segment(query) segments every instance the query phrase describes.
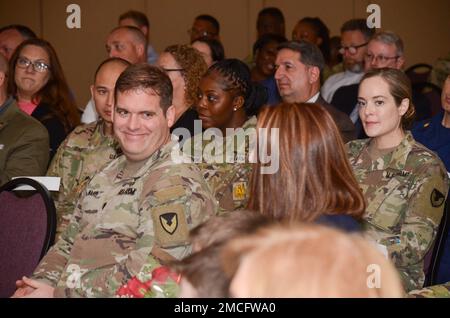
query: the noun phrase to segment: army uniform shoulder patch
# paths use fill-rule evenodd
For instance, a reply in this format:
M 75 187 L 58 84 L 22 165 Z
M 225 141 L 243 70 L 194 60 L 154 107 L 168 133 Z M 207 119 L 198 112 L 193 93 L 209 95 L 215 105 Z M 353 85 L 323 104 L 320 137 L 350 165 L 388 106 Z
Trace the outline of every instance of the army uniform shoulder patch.
M 433 189 L 430 196 L 430 201 L 432 206 L 435 207 L 440 207 L 445 201 L 445 195 L 440 192 L 439 190 L 435 189 Z
M 185 214 L 184 207 L 180 204 L 172 204 L 153 208 L 152 213 L 155 235 L 155 239 L 158 246 L 165 248 L 188 245 L 189 243 L 189 229 Z

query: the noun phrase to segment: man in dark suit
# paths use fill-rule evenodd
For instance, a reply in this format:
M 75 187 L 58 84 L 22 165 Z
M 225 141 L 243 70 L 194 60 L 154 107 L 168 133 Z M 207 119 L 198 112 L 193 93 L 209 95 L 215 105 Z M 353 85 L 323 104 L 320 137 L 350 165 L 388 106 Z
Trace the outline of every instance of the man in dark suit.
M 276 60 L 276 70 L 275 77 L 280 95 L 284 102 L 293 103 L 316 103 L 325 107 L 334 119 L 341 133 L 344 143 L 356 138 L 355 128 L 349 117 L 345 114 L 326 102 L 320 95 L 320 75 L 325 65 L 324 59 L 320 49 L 315 45 L 304 41 L 296 42 L 292 41 L 281 44 L 278 48 L 278 52 Z

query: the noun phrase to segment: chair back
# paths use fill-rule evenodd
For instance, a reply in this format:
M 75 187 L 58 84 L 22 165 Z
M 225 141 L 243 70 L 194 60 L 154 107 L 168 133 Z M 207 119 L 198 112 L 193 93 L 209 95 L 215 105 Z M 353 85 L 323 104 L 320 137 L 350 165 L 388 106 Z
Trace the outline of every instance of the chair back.
M 56 215 L 55 206 L 49 192 L 45 186 L 34 180 L 27 178 L 17 178 L 0 187 L 0 297 L 10 297 L 16 289 L 15 285 L 15 281 L 23 276 L 28 276 L 32 274 L 39 262 L 54 242 L 56 229 Z M 32 187 L 35 191 L 12 191 L 17 187 L 21 185 L 27 185 Z
M 405 73 L 409 78 L 410 79 L 412 84 L 420 83 L 428 81 L 432 70 L 432 66 L 428 64 L 422 63 L 417 64 L 413 65 L 406 70 Z
M 426 267 L 425 272 L 425 280 L 424 287 L 435 285 L 437 284 L 437 278 L 441 259 L 446 246 L 446 239 L 448 235 L 450 224 L 449 218 L 450 210 L 450 198 L 447 198 L 445 206 L 444 211 L 434 244 L 431 249 L 427 256 L 431 254 L 429 262 L 429 266 Z M 447 243 L 450 244 L 450 241 Z

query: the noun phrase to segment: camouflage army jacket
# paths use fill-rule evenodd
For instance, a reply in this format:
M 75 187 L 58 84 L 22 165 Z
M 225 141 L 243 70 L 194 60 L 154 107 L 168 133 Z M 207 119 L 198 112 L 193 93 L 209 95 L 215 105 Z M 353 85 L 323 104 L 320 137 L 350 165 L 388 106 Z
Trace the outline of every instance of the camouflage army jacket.
M 356 140 L 347 144 L 348 155 L 356 178 L 359 183 L 367 202 L 367 208 L 364 217 L 363 228 L 367 236 L 386 247 L 390 257 L 399 271 L 403 281 L 404 286 L 407 291 L 421 288 L 424 282 L 424 258 L 433 243 L 443 212 L 444 204 L 448 189 L 448 179 L 445 168 L 437 156 L 432 152 L 414 140 L 410 132 L 407 132 L 405 137 L 395 150 L 375 160 L 370 159 L 368 148 L 371 139 Z
M 67 229 L 43 259 L 33 274 L 33 278 L 45 281 L 55 287 L 55 297 L 112 297 L 119 287 L 141 271 L 147 259 L 156 259 L 160 261 L 182 258 L 190 253 L 188 234 L 190 229 L 200 224 L 216 212 L 215 202 L 197 167 L 192 164 L 175 164 L 170 153 L 175 142 L 170 142 L 154 153 L 146 161 L 138 163 L 128 162 L 124 155 L 115 159 L 94 177 L 83 190 Z
M 408 293 L 408 297 L 411 298 L 450 298 L 450 282 L 443 284 L 430 286 L 419 290 L 414 290 Z
M 257 118 L 254 116 L 247 120 L 241 128 L 235 130 L 233 134 L 228 135 L 225 137 L 211 137 L 210 130 L 206 130 L 202 135 L 197 135 L 186 141 L 183 147 L 184 152 L 189 154 L 194 162 L 198 164 L 206 181 L 218 203 L 221 211 L 231 211 L 245 208 L 248 200 L 248 183 L 252 165 L 249 161 L 249 151 L 256 143 L 256 126 Z M 246 140 L 245 136 L 249 136 Z
M 54 196 L 57 213 L 57 237 L 63 232 L 68 224 L 78 198 L 82 190 L 95 173 L 97 172 L 120 154 L 120 148 L 118 144 L 112 136 L 104 136 L 103 131 L 104 121 L 100 120 L 96 122 L 79 126 L 68 136 L 59 148 L 51 163 L 47 173 L 48 176 L 56 176 L 61 178 L 60 191 Z

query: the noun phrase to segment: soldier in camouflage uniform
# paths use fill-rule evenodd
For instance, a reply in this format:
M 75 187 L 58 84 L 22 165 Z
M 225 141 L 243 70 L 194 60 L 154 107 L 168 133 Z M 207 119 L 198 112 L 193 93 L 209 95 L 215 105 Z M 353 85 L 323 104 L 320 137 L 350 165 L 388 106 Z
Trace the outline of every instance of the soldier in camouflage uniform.
M 410 132 L 404 130 L 414 116 L 414 109 L 411 103 L 411 91 L 409 81 L 401 71 L 393 69 L 379 69 L 368 72 L 362 79 L 359 90 L 359 114 L 365 130 L 370 139 L 352 141 L 347 144 L 349 159 L 367 202 L 367 207 L 364 219 L 363 227 L 368 237 L 386 247 L 388 253 L 401 275 L 405 289 L 409 290 L 422 288 L 424 280 L 424 257 L 432 245 L 443 213 L 444 204 L 449 185 L 445 167 L 436 155 L 414 140 Z
M 209 69 L 202 79 L 199 86 L 200 94 L 200 100 L 197 110 L 204 129 L 212 128 L 186 142 L 183 148 L 185 153 L 189 153 L 194 161 L 199 164 L 203 174 L 222 211 L 231 211 L 244 208 L 247 204 L 248 196 L 247 192 L 248 181 L 252 166 L 249 162 L 249 152 L 256 143 L 256 111 L 267 101 L 267 93 L 262 86 L 252 84 L 249 68 L 244 63 L 236 59 L 226 59 L 215 64 Z M 235 129 L 232 133 L 226 132 L 227 128 Z M 213 131 L 219 132 L 211 137 Z
M 450 298 L 450 282 L 443 284 L 430 286 L 419 290 L 414 290 L 409 292 L 408 295 L 409 298 Z
M 94 83 L 91 87 L 92 96 L 100 119 L 93 123 L 79 126 L 70 134 L 59 148 L 47 172 L 47 176 L 55 176 L 61 178 L 60 190 L 55 197 L 55 202 L 57 213 L 57 239 L 69 222 L 79 196 L 84 187 L 89 181 L 93 175 L 108 163 L 120 155 L 120 148 L 113 135 L 112 120 L 111 115 L 114 99 L 114 86 L 117 79 L 130 63 L 119 58 L 109 58 L 100 64 L 95 74 Z
M 33 284 L 27 284 L 28 280 L 20 280 L 15 296 L 29 296 L 40 295 L 62 297 L 113 297 L 118 288 L 145 268 L 148 260 L 161 262 L 182 258 L 190 253 L 188 230 L 204 221 L 216 211 L 214 200 L 197 167 L 192 164 L 176 164 L 172 158 L 173 149 L 177 142 L 170 140 L 170 126 L 174 123 L 175 111 L 172 105 L 172 86 L 169 78 L 161 69 L 142 64 L 131 66 L 124 71 L 117 81 L 115 89 L 116 102 L 113 117 L 114 131 L 124 155 L 114 160 L 92 178 L 82 193 L 70 222 L 61 238 L 43 259 L 33 274 Z M 37 283 L 39 288 L 31 288 Z

